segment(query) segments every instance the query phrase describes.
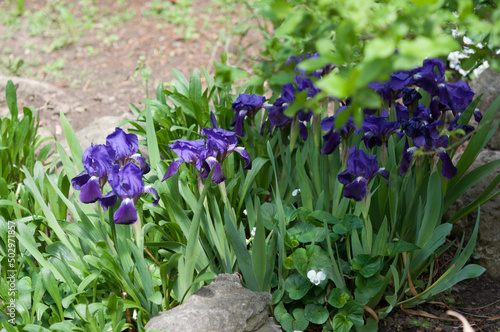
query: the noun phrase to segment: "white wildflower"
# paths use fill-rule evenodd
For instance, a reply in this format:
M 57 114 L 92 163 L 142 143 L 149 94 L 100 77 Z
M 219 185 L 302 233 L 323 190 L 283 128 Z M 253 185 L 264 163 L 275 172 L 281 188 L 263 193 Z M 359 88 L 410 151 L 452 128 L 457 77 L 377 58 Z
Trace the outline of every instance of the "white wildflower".
M 300 189 L 296 189 L 292 191 L 292 196 L 296 197 L 301 191 Z
M 313 284 L 318 285 L 320 284 L 320 282 L 326 279 L 326 274 L 322 271 L 317 272 L 313 270 L 310 270 L 307 274 L 307 276 Z

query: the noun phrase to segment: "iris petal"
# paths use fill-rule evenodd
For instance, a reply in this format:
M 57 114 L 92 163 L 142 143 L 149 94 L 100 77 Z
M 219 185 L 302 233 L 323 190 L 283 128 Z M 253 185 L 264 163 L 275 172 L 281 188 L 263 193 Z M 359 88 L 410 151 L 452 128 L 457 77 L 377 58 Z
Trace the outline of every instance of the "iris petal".
M 114 216 L 114 220 L 116 224 L 125 224 L 129 225 L 135 223 L 137 220 L 137 211 L 135 206 L 133 200 L 129 198 L 125 198 L 122 202 L 119 208 L 115 211 Z
M 90 177 L 90 176 L 86 170 L 85 170 L 71 180 L 72 186 L 77 190 L 81 190 L 82 187 L 89 181 Z
M 245 159 L 245 164 L 244 169 L 246 170 L 251 169 L 252 163 L 251 157 L 250 156 L 248 152 L 242 147 L 237 147 L 232 151 L 235 151 L 240 154 L 244 161 Z
M 359 177 L 353 181 L 349 184 L 344 187 L 343 193 L 344 197 L 349 198 L 351 198 L 358 202 L 362 200 L 366 194 L 367 190 L 367 182 L 365 178 Z
M 103 196 L 99 199 L 99 201 L 105 212 L 110 206 L 114 206 L 115 205 L 117 201 L 117 197 L 115 193 L 112 190 L 105 195 Z
M 122 129 L 117 127 L 113 133 L 107 136 L 106 141 L 106 145 L 113 149 L 115 153 L 115 158 L 118 160 L 122 160 L 136 153 L 138 149 L 138 137 L 134 134 L 126 134 Z
M 174 175 L 178 170 L 178 169 L 183 162 L 184 164 L 184 161 L 180 159 L 177 159 L 173 161 L 168 168 L 166 173 L 162 181 L 164 181 Z
M 155 196 L 155 200 L 153 201 L 153 205 L 156 206 L 158 204 L 159 200 L 159 196 L 156 190 L 151 186 L 145 186 L 144 189 L 144 193 L 154 194 L 153 195 Z
M 82 185 L 81 190 L 79 196 L 81 202 L 86 203 L 86 204 L 95 202 L 100 198 L 102 197 L 102 193 L 98 178 L 96 177 L 91 177 L 87 183 L 83 186 Z
M 438 155 L 442 162 L 442 169 L 441 173 L 444 178 L 450 179 L 455 176 L 458 172 L 457 168 L 454 166 L 447 152 L 445 151 L 443 152 L 438 153 Z

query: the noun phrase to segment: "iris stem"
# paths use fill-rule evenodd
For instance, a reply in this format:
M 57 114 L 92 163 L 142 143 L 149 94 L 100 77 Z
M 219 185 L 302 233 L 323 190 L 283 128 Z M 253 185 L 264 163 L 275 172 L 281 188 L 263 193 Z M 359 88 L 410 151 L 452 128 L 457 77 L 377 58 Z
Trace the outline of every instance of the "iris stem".
M 107 242 L 109 247 L 116 256 L 117 253 L 112 240 L 109 236 L 106 226 L 106 222 L 104 216 L 104 211 L 101 205 L 99 203 L 98 208 L 100 220 L 100 226 L 103 237 L 106 241 Z M 111 221 L 110 219 L 110 223 L 113 223 L 112 219 Z
M 137 217 L 137 221 L 132 225 L 136 242 L 138 249 L 139 247 L 140 252 L 143 252 L 144 250 L 144 245 L 142 235 L 142 228 L 141 218 L 138 212 Z

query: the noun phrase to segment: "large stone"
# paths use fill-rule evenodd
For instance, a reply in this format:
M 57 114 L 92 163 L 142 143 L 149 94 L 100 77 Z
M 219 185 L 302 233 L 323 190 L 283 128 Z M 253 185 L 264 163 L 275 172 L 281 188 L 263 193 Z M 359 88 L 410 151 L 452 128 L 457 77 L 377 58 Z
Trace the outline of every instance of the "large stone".
M 478 107 L 483 116 L 490 106 L 500 94 L 500 72 L 497 72 L 491 69 L 488 69 L 480 75 L 477 80 L 472 81 L 470 84 L 471 89 L 478 94 L 478 95 L 482 93 L 484 94 L 478 105 Z M 494 150 L 500 150 L 500 131 L 497 130 L 488 144 L 488 147 Z M 500 119 L 500 112 L 496 112 L 495 121 Z
M 221 274 L 209 285 L 203 287 L 188 298 L 185 303 L 166 312 L 162 312 L 157 316 L 152 318 L 145 326 L 146 330 L 155 330 L 173 332 L 186 332 L 190 331 L 203 332 L 276 332 L 281 331 L 269 314 L 268 309 L 271 302 L 271 294 L 263 292 L 254 292 L 241 286 L 238 275 Z
M 486 268 L 486 272 L 493 277 L 500 277 L 500 196 L 497 196 L 480 207 L 480 219 L 478 235 L 475 251 L 480 257 L 478 263 Z M 450 208 L 445 216 L 451 217 L 456 212 L 476 199 L 500 172 L 500 167 L 489 174 L 481 181 L 464 193 Z M 472 233 L 477 219 L 477 210 L 455 223 L 453 233 L 460 238 L 465 233 L 467 242 Z M 478 156 L 469 169 L 474 171 L 474 169 L 489 162 L 500 159 L 500 151 L 484 150 Z M 493 192 L 500 190 L 500 185 Z

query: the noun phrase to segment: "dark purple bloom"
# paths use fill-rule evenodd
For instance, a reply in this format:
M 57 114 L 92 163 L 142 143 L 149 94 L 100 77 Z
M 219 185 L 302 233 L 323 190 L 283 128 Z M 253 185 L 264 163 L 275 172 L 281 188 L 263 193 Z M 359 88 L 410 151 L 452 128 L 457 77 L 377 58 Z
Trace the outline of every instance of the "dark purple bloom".
M 480 123 L 483 117 L 483 116 L 479 110 L 475 110 L 473 114 L 474 116 L 475 121 L 479 123 Z
M 386 117 L 381 116 L 379 117 L 368 116 L 363 120 L 362 129 L 365 134 L 363 140 L 368 149 L 371 149 L 375 146 L 381 146 L 386 143 L 390 136 L 398 130 L 400 126 L 400 123 L 396 121 L 393 122 L 387 121 Z
M 402 90 L 403 100 L 403 104 L 408 107 L 414 103 L 418 102 L 422 97 L 420 93 L 416 90 L 412 88 L 405 88 Z
M 117 127 L 115 130 L 115 132 L 107 136 L 106 141 L 106 146 L 113 150 L 115 154 L 115 160 L 124 162 L 123 161 L 133 155 L 138 151 L 138 137 L 134 134 L 126 134 L 122 129 Z
M 441 172 L 442 176 L 448 179 L 450 179 L 455 176 L 458 172 L 457 168 L 452 163 L 451 159 L 446 151 L 436 153 L 441 160 L 442 162 L 442 168 Z
M 413 160 L 413 156 L 414 152 L 418 149 L 416 147 L 412 147 L 410 148 L 406 148 L 401 161 L 400 170 L 400 175 L 402 175 L 410 168 L 412 160 Z
M 175 174 L 182 163 L 189 163 L 195 166 L 198 159 L 201 153 L 205 147 L 205 141 L 206 140 L 202 139 L 190 141 L 191 140 L 178 140 L 168 146 L 180 157 L 172 162 L 167 170 L 166 174 L 162 180 L 163 181 Z
M 103 196 L 102 192 L 102 188 L 106 183 L 109 171 L 112 169 L 114 158 L 114 151 L 103 145 L 92 145 L 86 149 L 82 157 L 83 166 L 85 170 L 81 173 L 71 180 L 73 186 L 76 190 L 80 190 L 79 198 L 84 203 L 92 203 L 97 201 Z
M 340 143 L 342 138 L 346 139 L 354 132 L 358 132 L 354 124 L 353 117 L 349 116 L 348 120 L 342 128 L 335 130 L 335 120 L 338 115 L 346 110 L 348 106 L 341 106 L 336 112 L 336 114 L 330 117 L 327 117 L 321 120 L 321 129 L 328 132 L 323 136 L 324 145 L 320 152 L 323 154 L 330 154 L 334 152 Z
M 240 94 L 236 100 L 236 101 L 232 103 L 232 109 L 236 113 L 231 124 L 234 128 L 235 133 L 239 136 L 244 136 L 243 129 L 243 121 L 246 115 L 254 116 L 257 111 L 261 109 L 265 101 L 265 97 L 256 95 L 248 94 Z
M 409 121 L 410 117 L 409 115 L 409 111 L 406 107 L 399 103 L 396 103 L 396 115 L 398 122 L 403 123 L 403 121 Z
M 343 193 L 346 198 L 351 198 L 357 201 L 361 201 L 365 196 L 368 189 L 368 185 L 375 175 L 378 174 L 389 180 L 389 172 L 382 168 L 380 168 L 376 159 L 377 155 L 366 155 L 363 150 L 356 150 L 355 146 L 349 150 L 349 156 L 347 162 L 347 169 L 339 174 L 338 177 L 339 182 L 345 185 Z
M 455 83 L 444 84 L 441 89 L 439 99 L 440 107 L 441 111 L 450 109 L 454 115 L 461 113 L 469 106 L 472 101 L 475 94 L 470 88 L 466 82 L 462 81 L 459 81 Z
M 150 168 L 143 157 L 136 153 L 138 149 L 138 140 L 135 134 L 126 134 L 121 128 L 116 128 L 115 132 L 106 137 L 106 145 L 92 145 L 86 149 L 82 157 L 82 162 L 85 170 L 72 180 L 72 184 L 75 189 L 80 190 L 80 200 L 84 203 L 92 203 L 98 201 L 105 210 L 116 204 L 117 197 L 121 198 L 124 202 L 115 216 L 115 222 L 129 224 L 135 222 L 137 214 L 133 217 L 135 209 L 134 205 L 140 194 L 146 192 L 156 194 L 155 205 L 158 200 L 158 196 L 152 187 L 145 187 L 142 178 L 143 174 L 149 172 Z M 102 189 L 108 181 L 113 189 L 103 196 Z M 132 209 L 128 201 L 132 201 Z
M 214 170 L 211 180 L 216 184 L 226 180 L 222 170 L 221 164 L 227 156 L 233 152 L 238 152 L 245 162 L 244 169 L 250 169 L 252 164 L 250 154 L 242 147 L 237 146 L 238 140 L 235 132 L 228 131 L 223 129 L 218 129 L 204 128 L 200 134 L 207 136 L 206 140 L 202 139 L 194 141 L 179 140 L 169 145 L 180 158 L 174 160 L 168 169 L 162 181 L 170 177 L 175 174 L 182 163 L 189 163 L 196 167 L 202 178 L 207 178 L 211 170 Z
M 391 74 L 390 77 L 389 85 L 392 90 L 392 91 L 396 92 L 397 91 L 402 90 L 406 87 L 412 85 L 414 81 L 414 77 L 413 76 L 415 72 L 415 70 L 410 70 L 412 71 L 403 71 Z
M 158 195 L 152 186 L 145 186 L 145 185 L 142 179 L 143 174 L 140 168 L 133 163 L 128 163 L 121 168 L 117 165 L 115 165 L 109 177 L 109 182 L 116 196 L 122 200 L 120 207 L 114 212 L 114 221 L 118 224 L 134 224 L 137 220 L 137 212 L 135 205 L 140 195 L 144 193 L 149 193 L 154 194 L 156 198 L 153 204 L 156 205 L 159 199 Z
M 437 58 L 431 59 L 424 60 L 423 66 L 417 70 L 413 77 L 414 77 L 414 84 L 422 88 L 432 96 L 437 96 L 440 92 L 440 85 L 444 85 L 445 81 L 445 66 L 444 62 Z
M 238 141 L 235 133 L 222 129 L 218 129 L 216 130 L 208 128 L 204 128 L 200 133 L 207 136 L 206 142 L 206 146 L 208 150 L 212 150 L 217 151 L 216 157 L 222 162 L 226 157 L 234 151 L 240 154 L 245 161 L 244 169 L 251 169 L 251 159 L 247 151 L 242 147 L 237 146 Z

